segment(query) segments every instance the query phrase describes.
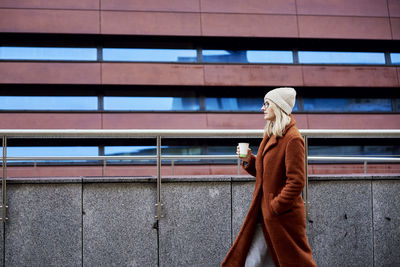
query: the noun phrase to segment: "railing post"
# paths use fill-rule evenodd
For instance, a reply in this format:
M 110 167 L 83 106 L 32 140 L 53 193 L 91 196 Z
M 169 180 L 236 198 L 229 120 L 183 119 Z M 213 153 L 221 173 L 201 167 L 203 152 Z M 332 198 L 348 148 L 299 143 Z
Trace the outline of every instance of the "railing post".
M 364 174 L 367 174 L 367 161 L 364 161 Z
M 104 159 L 103 162 L 103 177 L 106 176 L 106 163 L 107 165 L 106 161 L 108 160 Z
M 161 201 L 161 163 L 162 165 L 161 158 L 161 136 L 157 136 L 157 201 L 156 205 L 157 209 L 157 214 L 156 218 L 158 222 L 163 216 L 162 215 L 162 207 L 163 205 Z
M 2 162 L 2 206 L 1 204 L 2 212 L 2 220 L 4 224 L 8 218 L 7 219 L 7 214 L 6 195 L 6 187 L 7 167 L 7 137 L 3 135 L 2 140 L 3 155 Z
M 37 160 L 34 160 L 34 175 L 37 176 L 38 176 L 37 167 Z
M 309 221 L 311 221 L 310 217 L 309 208 L 308 189 L 308 137 L 306 136 L 304 136 L 305 146 L 305 190 L 305 205 L 306 219 Z

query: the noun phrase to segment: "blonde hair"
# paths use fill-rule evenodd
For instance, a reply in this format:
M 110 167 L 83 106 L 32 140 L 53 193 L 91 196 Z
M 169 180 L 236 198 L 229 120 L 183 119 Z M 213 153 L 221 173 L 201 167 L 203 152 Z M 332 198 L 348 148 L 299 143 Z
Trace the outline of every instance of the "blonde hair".
M 264 129 L 264 134 L 268 135 L 270 138 L 273 134 L 277 137 L 282 137 L 283 135 L 283 131 L 284 131 L 286 127 L 291 121 L 291 117 L 287 114 L 280 108 L 274 103 L 270 100 L 268 98 L 269 107 L 271 108 L 275 115 L 275 121 L 272 121 L 268 120 Z

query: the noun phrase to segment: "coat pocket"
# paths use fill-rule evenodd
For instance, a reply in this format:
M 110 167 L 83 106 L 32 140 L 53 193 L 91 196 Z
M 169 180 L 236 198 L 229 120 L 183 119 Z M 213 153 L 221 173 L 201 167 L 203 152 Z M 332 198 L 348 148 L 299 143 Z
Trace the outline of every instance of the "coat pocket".
M 271 216 L 275 216 L 276 217 L 291 213 L 293 210 L 292 208 L 285 210 L 281 212 L 279 211 L 275 212 L 272 206 L 272 202 L 274 198 L 274 194 L 273 193 L 269 193 L 268 200 L 268 206 Z
M 271 215 L 272 216 L 276 216 L 279 215 L 275 213 L 272 207 L 272 202 L 274 198 L 274 194 L 273 193 L 269 193 L 268 196 L 268 208 Z

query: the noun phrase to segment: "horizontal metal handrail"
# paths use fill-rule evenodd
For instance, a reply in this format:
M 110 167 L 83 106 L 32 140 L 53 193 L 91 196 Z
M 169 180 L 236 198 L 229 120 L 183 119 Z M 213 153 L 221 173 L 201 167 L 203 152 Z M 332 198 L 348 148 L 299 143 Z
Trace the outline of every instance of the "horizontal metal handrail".
M 63 137 L 90 138 L 96 137 L 109 138 L 149 137 L 161 136 L 164 137 L 202 137 L 206 138 L 223 137 L 239 138 L 246 137 L 253 137 L 258 138 L 263 136 L 264 131 L 257 129 L 243 130 L 245 129 L 234 129 L 230 130 L 224 129 L 198 129 L 194 130 L 180 129 L 169 129 L 139 130 L 124 129 L 118 130 L 108 129 L 94 130 L 62 129 L 58 130 L 50 129 L 0 129 L 0 135 L 8 137 L 48 137 L 59 138 Z M 375 129 L 365 130 L 361 129 L 353 130 L 329 129 L 300 129 L 300 133 L 304 136 L 309 137 L 349 137 L 358 138 L 373 137 L 377 138 L 400 137 L 400 130 L 394 129 Z
M 353 156 L 343 157 L 338 157 L 318 156 L 309 156 L 308 159 L 310 161 L 316 161 L 320 162 L 323 161 L 344 162 L 381 162 L 388 163 L 392 162 L 396 163 L 396 162 L 400 163 L 400 158 L 388 157 L 361 157 L 357 156 L 351 157 Z
M 157 159 L 157 155 L 152 155 L 148 156 L 43 156 L 21 157 L 7 157 L 7 160 L 15 161 L 18 160 L 152 160 Z M 196 159 L 227 159 L 225 160 L 237 159 L 237 155 L 167 155 L 163 156 L 162 154 L 161 158 L 165 160 L 182 160 L 187 159 L 191 160 Z
M 13 161 L 22 160 L 86 160 L 152 160 L 157 159 L 157 155 L 151 155 L 149 156 L 42 156 L 20 157 L 7 157 L 7 160 Z M 319 161 L 352 162 L 356 161 L 379 162 L 400 162 L 400 158 L 388 157 L 364 157 L 354 156 L 341 157 L 319 156 L 308 156 L 309 161 Z M 169 160 L 186 160 L 184 159 L 192 160 L 196 159 L 205 160 L 215 160 L 219 159 L 226 160 L 234 160 L 238 159 L 237 155 L 162 155 L 160 159 Z

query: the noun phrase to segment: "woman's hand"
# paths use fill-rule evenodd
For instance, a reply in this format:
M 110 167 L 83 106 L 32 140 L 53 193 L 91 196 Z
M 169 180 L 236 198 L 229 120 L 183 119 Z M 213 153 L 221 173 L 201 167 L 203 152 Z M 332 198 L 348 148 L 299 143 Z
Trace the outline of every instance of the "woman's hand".
M 251 150 L 249 147 L 247 151 L 247 156 L 245 157 L 240 157 L 239 154 L 240 156 L 239 146 L 237 146 L 237 152 L 236 152 L 238 156 L 241 160 L 246 162 L 249 163 L 251 159 L 251 154 L 252 156 Z

